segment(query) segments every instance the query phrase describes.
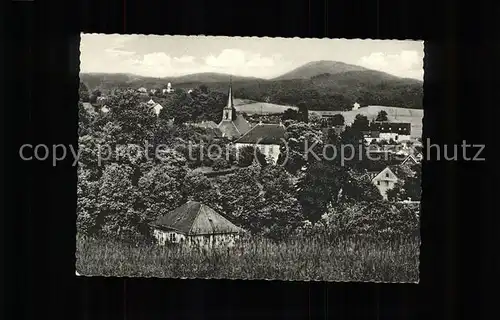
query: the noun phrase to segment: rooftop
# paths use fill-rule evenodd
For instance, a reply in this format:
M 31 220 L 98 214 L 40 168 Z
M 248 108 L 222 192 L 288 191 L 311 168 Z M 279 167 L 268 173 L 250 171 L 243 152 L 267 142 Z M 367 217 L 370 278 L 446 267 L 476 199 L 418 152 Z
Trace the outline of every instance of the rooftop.
M 281 140 L 284 139 L 285 133 L 285 127 L 280 124 L 257 124 L 249 131 L 236 141 L 236 143 L 253 144 L 280 144 Z

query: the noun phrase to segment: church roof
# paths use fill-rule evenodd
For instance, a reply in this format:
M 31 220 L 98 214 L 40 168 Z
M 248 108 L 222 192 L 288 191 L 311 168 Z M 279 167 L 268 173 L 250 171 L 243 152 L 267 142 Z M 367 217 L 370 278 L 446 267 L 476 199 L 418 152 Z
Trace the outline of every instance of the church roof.
M 240 137 L 241 135 L 239 131 L 236 127 L 233 121 L 221 121 L 221 122 L 218 127 L 222 134 L 222 136 L 231 139 Z
M 239 233 L 244 230 L 238 227 L 209 207 L 199 202 L 193 201 L 188 201 L 183 205 L 161 217 L 154 223 L 151 225 L 172 230 L 188 235 L 201 235 L 218 234 Z
M 240 114 L 238 114 L 236 118 L 233 122 L 235 126 L 238 130 L 240 134 L 241 135 L 242 135 L 248 132 L 252 127 L 248 121 Z
M 235 143 L 256 144 L 280 144 L 282 138 L 284 140 L 285 130 L 284 126 L 277 124 L 257 124 L 240 138 Z

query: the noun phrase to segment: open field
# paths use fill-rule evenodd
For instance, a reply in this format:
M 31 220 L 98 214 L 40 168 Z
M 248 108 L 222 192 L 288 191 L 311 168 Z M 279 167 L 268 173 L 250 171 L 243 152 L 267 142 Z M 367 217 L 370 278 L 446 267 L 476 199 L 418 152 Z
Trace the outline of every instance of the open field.
M 424 111 L 420 109 L 415 109 L 380 106 L 368 106 L 355 110 L 341 112 L 327 111 L 308 111 L 310 113 L 325 114 L 323 113 L 332 114 L 341 113 L 344 117 L 346 124 L 350 124 L 354 121 L 356 114 L 361 114 L 367 116 L 369 120 L 375 119 L 378 114 L 381 110 L 385 110 L 388 115 L 388 120 L 392 122 L 407 122 L 411 123 L 411 136 L 416 137 L 422 137 L 422 124 Z
M 286 110 L 292 108 L 290 109 L 298 110 L 298 108 L 293 106 L 280 105 L 276 104 L 261 102 L 257 102 L 249 100 L 238 99 L 234 99 L 235 109 L 239 112 L 243 112 L 249 115 L 256 114 L 260 114 L 262 111 L 262 114 L 271 114 L 282 113 Z
M 419 240 L 402 239 L 398 241 L 386 242 L 380 241 L 374 242 L 358 240 L 348 240 L 329 242 L 315 240 L 305 241 L 292 241 L 278 244 L 262 239 L 250 239 L 230 249 L 188 250 L 181 247 L 136 246 L 115 242 L 107 242 L 100 240 L 79 238 L 77 239 L 76 268 L 80 275 L 109 276 L 124 276 L 174 278 L 205 278 L 250 279 L 309 280 L 403 282 L 418 282 L 419 254 Z

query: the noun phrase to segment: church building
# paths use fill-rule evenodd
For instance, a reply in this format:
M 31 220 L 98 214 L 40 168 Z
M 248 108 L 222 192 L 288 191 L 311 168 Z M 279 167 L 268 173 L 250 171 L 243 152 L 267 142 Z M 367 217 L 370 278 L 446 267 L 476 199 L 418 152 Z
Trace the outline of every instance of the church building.
M 239 138 L 249 131 L 252 127 L 248 121 L 240 114 L 233 114 L 235 110 L 234 107 L 232 87 L 232 81 L 230 80 L 228 95 L 228 100 L 226 105 L 223 110 L 223 116 L 221 122 L 217 125 L 223 137 L 230 139 L 235 139 Z

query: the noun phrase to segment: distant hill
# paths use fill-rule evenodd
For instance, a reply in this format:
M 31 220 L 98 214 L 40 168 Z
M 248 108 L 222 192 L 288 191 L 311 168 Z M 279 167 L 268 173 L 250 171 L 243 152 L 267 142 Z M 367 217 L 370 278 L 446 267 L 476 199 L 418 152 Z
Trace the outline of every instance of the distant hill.
M 335 74 L 348 72 L 353 71 L 364 71 L 369 70 L 359 66 L 348 64 L 342 62 L 330 61 L 320 60 L 322 61 L 316 61 L 310 62 L 293 70 L 271 80 L 280 80 L 303 79 L 310 79 L 318 75 L 325 74 Z
M 336 110 L 341 111 L 350 110 L 355 101 L 362 106 L 375 105 L 399 106 L 412 109 L 423 109 L 423 82 L 418 80 L 402 78 L 390 74 L 340 62 L 330 61 L 316 61 L 308 63 L 281 76 L 269 80 L 249 77 L 233 76 L 233 89 L 236 98 L 258 101 L 279 105 L 286 105 L 295 106 L 304 105 L 310 110 Z M 177 77 L 154 78 L 137 76 L 128 74 L 81 74 L 81 79 L 91 91 L 98 88 L 105 93 L 113 88 L 127 87 L 138 88 L 142 86 L 148 88 L 164 88 L 170 81 L 174 88 L 188 89 L 205 85 L 212 90 L 226 92 L 230 75 L 217 73 L 198 73 Z
M 230 74 L 212 73 L 195 73 L 197 74 L 192 74 L 171 78 L 173 83 L 181 84 L 186 83 L 198 83 L 202 84 L 204 83 L 225 82 L 225 83 L 229 82 Z M 232 80 L 236 82 L 255 81 L 262 80 L 262 79 L 254 77 L 232 76 Z
M 230 75 L 218 73 L 200 73 L 174 77 L 154 78 L 156 77 L 147 77 L 129 74 L 86 73 L 81 73 L 80 78 L 87 86 L 92 91 L 98 88 L 102 91 L 107 91 L 116 88 L 125 87 L 140 88 L 138 87 L 157 88 L 163 88 L 170 82 L 174 87 L 185 88 L 197 87 L 203 84 L 207 85 L 216 83 L 225 84 L 226 90 Z M 263 79 L 249 77 L 233 76 L 233 82 L 264 81 Z

